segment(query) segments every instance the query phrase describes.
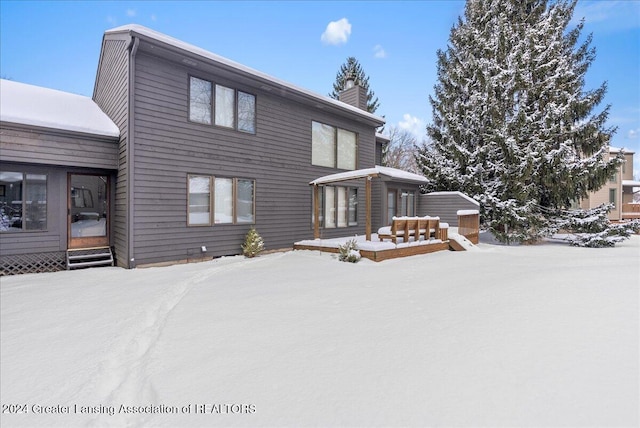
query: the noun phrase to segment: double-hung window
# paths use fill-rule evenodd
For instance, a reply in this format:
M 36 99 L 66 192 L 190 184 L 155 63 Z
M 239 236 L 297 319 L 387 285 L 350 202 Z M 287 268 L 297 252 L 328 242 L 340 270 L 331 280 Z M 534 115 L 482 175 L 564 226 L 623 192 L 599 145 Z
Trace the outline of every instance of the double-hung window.
M 47 230 L 47 175 L 18 172 L 0 171 L 0 232 L 25 231 Z
M 204 175 L 188 175 L 188 226 L 210 226 L 214 224 L 253 224 L 255 217 L 255 181 L 250 179 L 216 177 Z
M 314 165 L 351 170 L 355 170 L 357 165 L 357 135 L 353 132 L 349 131 L 318 122 L 312 121 L 312 164 Z
M 214 84 L 210 81 L 192 76 L 189 76 L 189 121 L 209 125 L 214 125 L 252 134 L 256 134 L 256 99 L 254 95 L 218 84 Z

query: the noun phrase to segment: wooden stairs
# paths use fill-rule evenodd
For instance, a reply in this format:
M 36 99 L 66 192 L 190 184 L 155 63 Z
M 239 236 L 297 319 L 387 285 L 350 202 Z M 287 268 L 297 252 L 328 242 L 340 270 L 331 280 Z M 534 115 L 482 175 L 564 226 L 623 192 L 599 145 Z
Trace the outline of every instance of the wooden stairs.
M 93 247 L 95 248 L 71 249 L 67 250 L 66 255 L 66 266 L 67 270 L 78 268 L 94 267 L 101 266 L 114 266 L 114 260 L 112 251 L 110 247 Z

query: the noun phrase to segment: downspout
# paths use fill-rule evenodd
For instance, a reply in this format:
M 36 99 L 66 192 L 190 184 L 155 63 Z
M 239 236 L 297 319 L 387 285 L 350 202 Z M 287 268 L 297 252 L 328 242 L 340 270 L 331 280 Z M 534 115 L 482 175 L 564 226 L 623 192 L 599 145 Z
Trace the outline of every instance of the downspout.
M 127 150 L 126 154 L 128 171 L 127 176 L 127 196 L 128 200 L 127 209 L 128 243 L 128 254 L 129 258 L 128 265 L 129 268 L 135 268 L 136 264 L 134 253 L 134 185 L 135 177 L 134 158 L 135 136 L 134 99 L 135 67 L 135 57 L 139 43 L 139 38 L 133 36 L 128 48 L 129 52 L 129 70 L 127 111 L 128 133 Z

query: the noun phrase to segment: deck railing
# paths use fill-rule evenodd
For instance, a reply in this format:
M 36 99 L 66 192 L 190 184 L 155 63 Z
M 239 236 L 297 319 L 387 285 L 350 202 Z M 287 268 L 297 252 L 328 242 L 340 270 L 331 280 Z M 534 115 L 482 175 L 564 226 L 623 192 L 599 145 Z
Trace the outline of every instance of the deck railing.
M 458 233 L 466 237 L 470 241 L 475 244 L 479 243 L 479 210 L 461 210 L 457 212 L 458 220 Z

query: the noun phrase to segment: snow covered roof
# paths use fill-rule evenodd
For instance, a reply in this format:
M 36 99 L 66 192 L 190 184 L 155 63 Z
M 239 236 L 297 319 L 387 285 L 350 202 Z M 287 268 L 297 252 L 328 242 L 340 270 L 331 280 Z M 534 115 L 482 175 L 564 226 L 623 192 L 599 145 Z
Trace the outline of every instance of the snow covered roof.
M 342 102 L 316 93 L 274 77 L 203 49 L 148 28 L 141 25 L 133 24 L 129 24 L 107 30 L 104 35 L 122 33 L 134 33 L 166 44 L 218 63 L 235 70 L 237 72 L 246 74 L 258 79 L 287 90 L 296 92 L 317 102 L 330 105 L 357 114 L 382 125 L 386 122 L 382 117 L 375 115 L 351 105 Z
M 609 152 L 612 153 L 618 153 L 622 152 L 626 154 L 632 154 L 636 153 L 632 150 L 627 148 L 623 148 L 613 147 L 610 146 L 609 148 Z
M 36 126 L 116 138 L 120 135 L 119 129 L 91 98 L 74 94 L 12 81 L 0 79 L 0 121 L 19 124 Z
M 388 143 L 389 141 L 390 143 L 390 138 L 387 136 L 381 133 L 376 133 L 375 136 L 377 140 L 381 140 Z
M 455 195 L 461 197 L 474 204 L 478 206 L 481 204 L 467 195 L 461 192 L 457 191 L 440 191 L 438 192 L 433 192 L 426 194 L 429 195 Z
M 640 187 L 640 181 L 630 180 L 622 180 L 622 185 L 626 187 Z
M 376 165 L 376 167 L 333 174 L 321 177 L 309 183 L 311 185 L 318 185 L 350 180 L 364 178 L 371 176 L 382 176 L 396 180 L 419 184 L 426 183 L 427 179 L 420 175 L 393 168 L 380 166 Z

